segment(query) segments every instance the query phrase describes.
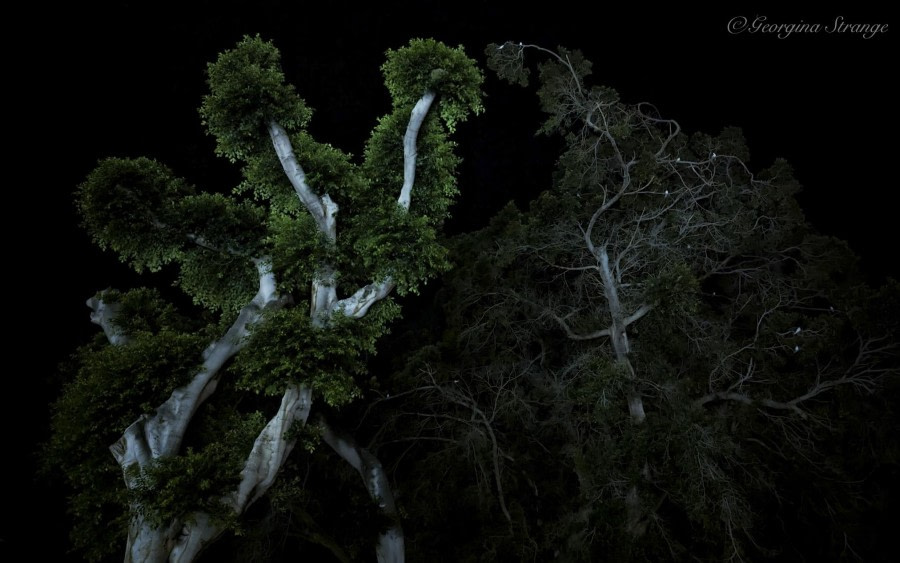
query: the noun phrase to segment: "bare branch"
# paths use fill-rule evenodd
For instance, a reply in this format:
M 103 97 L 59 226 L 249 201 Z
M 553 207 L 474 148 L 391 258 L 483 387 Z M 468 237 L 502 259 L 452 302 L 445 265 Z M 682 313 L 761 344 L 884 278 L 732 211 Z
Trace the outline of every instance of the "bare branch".
M 624 318 L 622 324 L 626 327 L 641 319 L 643 317 L 653 309 L 652 305 L 643 304 L 633 313 L 627 317 Z
M 568 337 L 573 340 L 590 340 L 598 338 L 610 336 L 610 328 L 595 331 L 590 333 L 582 334 L 576 333 L 568 324 L 564 318 L 557 315 L 551 311 L 548 312 L 565 332 Z
M 840 376 L 823 380 L 822 375 L 829 375 L 820 371 L 815 382 L 806 392 L 787 401 L 779 401 L 769 398 L 755 398 L 744 392 L 737 392 L 732 389 L 740 388 L 741 384 L 750 379 L 752 372 L 752 362 L 746 374 L 727 391 L 709 393 L 695 400 L 694 407 L 701 407 L 713 401 L 732 401 L 747 405 L 757 404 L 767 409 L 787 411 L 797 415 L 802 419 L 807 419 L 812 415 L 802 409 L 801 405 L 838 386 L 850 386 L 864 392 L 871 393 L 875 391 L 880 381 L 886 374 L 896 372 L 896 368 L 888 364 L 884 366 L 883 362 L 896 348 L 884 337 L 858 340 L 858 353 L 853 363 L 845 369 Z

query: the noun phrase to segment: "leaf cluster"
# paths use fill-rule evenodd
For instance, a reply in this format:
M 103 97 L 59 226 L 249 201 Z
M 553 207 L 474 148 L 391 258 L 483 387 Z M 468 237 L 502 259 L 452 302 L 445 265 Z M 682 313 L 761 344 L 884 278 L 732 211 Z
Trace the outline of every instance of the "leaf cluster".
M 240 388 L 265 395 L 280 395 L 288 385 L 307 385 L 330 406 L 342 406 L 361 395 L 353 376 L 365 374 L 368 356 L 375 354 L 377 340 L 387 332 L 387 323 L 399 314 L 399 308 L 390 301 L 381 301 L 363 319 L 352 319 L 337 315 L 324 327 L 315 326 L 305 312 L 296 308 L 274 311 L 268 314 L 265 320 L 253 328 L 249 345 L 236 361 L 235 368 L 240 375 L 237 384 Z

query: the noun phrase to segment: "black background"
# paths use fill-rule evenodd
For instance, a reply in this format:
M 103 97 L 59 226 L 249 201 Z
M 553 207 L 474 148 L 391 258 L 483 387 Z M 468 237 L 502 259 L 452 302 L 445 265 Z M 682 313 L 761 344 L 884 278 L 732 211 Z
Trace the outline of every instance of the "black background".
M 508 40 L 581 49 L 594 64 L 593 81 L 616 88 L 626 102 L 649 101 L 689 131 L 715 132 L 732 125 L 744 128 L 755 169 L 769 165 L 776 156 L 788 159 L 804 188 L 800 199 L 808 217 L 819 230 L 849 241 L 874 281 L 898 273 L 893 203 L 898 91 L 888 80 L 896 75 L 896 30 L 886 12 L 854 2 L 843 9 L 694 8 L 598 3 L 589 10 L 573 2 L 551 2 L 539 9 L 509 3 L 410 2 L 358 7 L 342 2 L 201 1 L 170 8 L 158 2 L 106 2 L 34 7 L 25 15 L 7 20 L 7 87 L 12 151 L 7 160 L 7 298 L 12 313 L 7 329 L 17 336 L 8 345 L 4 470 L 9 499 L 4 505 L 0 553 L 57 557 L 65 550 L 67 529 L 61 493 L 35 478 L 34 453 L 47 431 L 48 406 L 56 391 L 53 375 L 58 362 L 94 332 L 83 301 L 102 287 L 135 285 L 137 281 L 113 256 L 96 250 L 78 226 L 71 193 L 102 156 L 147 156 L 162 160 L 199 187 L 225 191 L 239 180 L 234 168 L 212 155 L 213 141 L 204 135 L 196 109 L 205 90 L 204 66 L 246 34 L 259 33 L 282 50 L 285 72 L 315 112 L 310 131 L 320 139 L 358 155 L 377 117 L 390 108 L 379 70 L 385 49 L 401 47 L 412 37 L 433 37 L 452 45 L 462 44 L 481 63 L 485 44 Z M 490 215 L 511 198 L 523 204 L 549 185 L 557 142 L 532 135 L 540 119 L 533 91 L 502 85 L 487 71 L 485 114 L 462 127 L 457 138 L 465 162 L 460 175 L 461 198 L 448 228 L 457 232 L 483 227 Z M 736 16 L 767 17 L 769 22 L 830 24 L 839 16 L 850 22 L 888 24 L 888 32 L 868 40 L 851 33 L 804 33 L 781 39 L 770 33 L 729 34 L 726 24 Z

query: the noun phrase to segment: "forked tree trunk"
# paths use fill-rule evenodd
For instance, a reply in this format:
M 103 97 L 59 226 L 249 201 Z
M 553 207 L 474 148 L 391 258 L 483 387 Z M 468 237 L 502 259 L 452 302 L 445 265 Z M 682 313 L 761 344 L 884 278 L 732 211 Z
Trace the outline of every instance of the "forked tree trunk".
M 186 430 L 198 408 L 215 390 L 221 368 L 245 345 L 249 327 L 260 320 L 264 308 L 280 306 L 283 302 L 275 290 L 275 281 L 268 260 L 257 260 L 260 288 L 253 300 L 241 310 L 237 319 L 224 336 L 210 345 L 204 353 L 202 368 L 188 385 L 175 390 L 153 415 L 144 415 L 131 425 L 110 449 L 121 467 L 128 487 L 136 486 L 137 477 L 156 461 L 178 454 Z M 245 463 L 238 489 L 222 497 L 222 502 L 238 515 L 270 488 L 296 442 L 285 438 L 288 429 L 297 422 L 305 424 L 311 408 L 312 390 L 305 386 L 290 386 L 284 393 L 279 410 L 258 436 Z M 157 528 L 144 517 L 142 506 L 133 506 L 125 558 L 126 563 L 192 562 L 224 529 L 206 513 L 194 513 Z M 373 304 L 390 294 L 395 284 L 390 277 L 366 285 L 348 297 L 338 301 L 335 288 L 336 270 L 329 264 L 322 264 L 312 282 L 311 324 L 327 331 L 330 320 L 338 313 L 351 318 L 363 318 Z M 285 130 L 274 121 L 268 124 L 269 135 L 282 166 L 298 197 L 309 212 L 323 235 L 330 241 L 335 242 L 338 206 L 327 194 L 319 196 L 310 188 Z M 389 484 L 379 461 L 369 452 L 328 429 L 325 439 L 339 454 L 359 471 L 370 494 L 385 514 L 396 519 L 396 510 Z M 404 141 L 404 180 L 397 203 L 405 211 L 409 210 L 416 169 L 418 132 L 437 95 L 428 89 L 412 109 Z M 399 523 L 382 533 L 375 553 L 380 563 L 402 563 L 405 559 L 403 531 Z M 112 345 L 127 344 L 128 338 L 117 330 L 113 321 L 117 309 L 96 298 L 87 302 L 94 311 L 91 319 L 103 328 Z

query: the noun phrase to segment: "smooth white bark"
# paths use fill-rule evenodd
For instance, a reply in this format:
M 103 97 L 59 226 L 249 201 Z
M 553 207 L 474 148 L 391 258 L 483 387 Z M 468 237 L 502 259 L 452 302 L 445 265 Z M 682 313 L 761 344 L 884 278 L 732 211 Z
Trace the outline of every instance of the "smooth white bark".
M 373 305 L 390 294 L 396 284 L 390 276 L 361 288 L 348 297 L 338 300 L 336 293 L 336 272 L 330 264 L 322 264 L 312 282 L 310 312 L 313 325 L 326 329 L 329 321 L 336 313 L 351 318 L 363 318 Z M 310 188 L 285 130 L 274 121 L 269 123 L 269 133 L 283 168 L 299 198 L 328 239 L 332 242 L 336 240 L 336 215 L 338 207 L 327 194 L 320 197 Z M 335 437 L 334 433 L 328 433 L 332 447 L 361 473 L 369 491 L 386 513 L 395 515 L 393 498 L 379 461 L 367 452 L 362 457 L 355 444 Z M 414 187 L 417 161 L 417 140 L 420 129 L 436 97 L 434 92 L 426 91 L 413 108 L 404 138 L 404 181 L 397 201 L 400 207 L 408 212 Z M 397 524 L 380 537 L 376 552 L 380 563 L 401 563 L 405 557 L 403 531 Z M 239 497 L 249 497 L 243 482 Z
M 604 293 L 608 306 L 611 319 L 611 324 L 608 330 L 611 343 L 618 363 L 626 367 L 629 373 L 633 376 L 633 369 L 628 358 L 630 351 L 627 336 L 627 325 L 642 317 L 650 310 L 650 306 L 643 306 L 633 314 L 626 318 L 623 312 L 617 289 L 617 282 L 610 267 L 609 258 L 605 245 L 596 250 L 596 256 L 599 264 Z M 632 390 L 628 398 L 629 413 L 634 423 L 639 424 L 643 422 L 646 417 L 641 396 L 637 390 Z
M 259 289 L 253 300 L 240 311 L 237 319 L 222 338 L 214 342 L 204 351 L 202 367 L 189 384 L 174 390 L 167 401 L 162 404 L 153 415 L 143 415 L 124 432 L 122 438 L 110 447 L 113 454 L 124 470 L 133 462 L 138 462 L 142 468 L 148 460 L 174 455 L 180 447 L 185 431 L 202 400 L 209 396 L 216 384 L 216 377 L 224 364 L 245 345 L 249 326 L 258 321 L 265 307 L 279 301 L 275 291 L 275 281 L 268 261 L 262 260 L 257 263 L 259 274 Z
M 397 201 L 399 206 L 405 210 L 409 210 L 414 187 L 417 162 L 417 142 L 420 129 L 436 97 L 434 92 L 426 90 L 422 97 L 418 100 L 411 112 L 404 139 L 404 181 Z M 395 286 L 393 279 L 388 276 L 380 281 L 369 284 L 361 288 L 349 297 L 330 303 L 330 313 L 339 313 L 352 318 L 362 318 L 375 303 L 389 295 Z
M 295 423 L 306 424 L 312 404 L 312 390 L 306 386 L 290 386 L 284 393 L 279 410 L 257 437 L 243 469 L 241 473 L 241 482 L 235 495 L 231 500 L 235 512 L 239 513 L 263 495 L 272 486 L 278 473 L 295 445 L 295 441 L 286 438 L 288 432 Z
M 168 527 L 158 528 L 153 526 L 139 514 L 135 514 L 129 525 L 129 530 L 126 548 L 125 563 L 163 563 L 168 561 L 171 542 L 177 537 L 181 523 L 177 520 L 172 522 Z
M 225 334 L 203 351 L 203 362 L 201 368 L 188 385 L 175 389 L 167 400 L 152 414 L 143 415 L 127 428 L 120 439 L 109 447 L 122 470 L 128 488 L 136 486 L 136 479 L 147 466 L 156 460 L 174 455 L 178 452 L 185 432 L 197 408 L 215 389 L 217 375 L 226 362 L 245 345 L 248 327 L 258 321 L 265 307 L 279 305 L 280 301 L 275 292 L 275 281 L 268 260 L 256 260 L 260 285 L 257 294 L 240 312 L 236 320 Z M 152 527 L 140 514 L 140 507 L 133 507 L 133 517 L 129 528 L 125 562 L 152 562 L 169 560 L 173 547 L 182 542 L 181 524 L 176 521 L 165 527 Z M 119 333 L 114 325 L 115 308 L 103 303 L 102 297 L 87 301 L 94 311 L 92 319 L 103 327 L 111 343 L 122 345 L 127 344 L 127 337 Z
M 178 454 L 185 431 L 197 409 L 214 391 L 220 370 L 245 344 L 249 327 L 259 321 L 264 308 L 280 303 L 270 265 L 267 261 L 258 261 L 259 291 L 250 303 L 242 309 L 227 333 L 204 351 L 202 368 L 188 385 L 175 390 L 153 415 L 143 415 L 129 427 L 110 449 L 125 474 L 126 485 L 135 486 L 134 466 L 141 470 L 156 460 Z M 290 386 L 285 392 L 279 410 L 258 436 L 245 463 L 238 489 L 224 499 L 238 515 L 269 489 L 294 446 L 294 441 L 286 439 L 286 432 L 294 423 L 306 423 L 311 406 L 312 390 L 307 387 Z M 140 507 L 133 507 L 125 560 L 131 562 L 193 561 L 203 548 L 223 531 L 207 514 L 196 513 L 182 521 L 175 520 L 166 528 L 154 528 L 140 514 Z M 395 284 L 390 277 L 363 287 L 345 299 L 337 300 L 334 268 L 326 264 L 321 266 L 313 281 L 310 310 L 312 324 L 326 329 L 327 320 L 339 312 L 351 318 L 362 318 L 376 302 L 390 294 Z M 268 132 L 283 169 L 300 200 L 329 241 L 336 241 L 338 205 L 326 194 L 319 197 L 307 183 L 305 173 L 297 158 L 287 133 L 277 122 L 268 123 Z M 336 437 L 333 442 L 343 449 L 342 456 L 360 471 L 368 490 L 387 514 L 396 515 L 392 493 L 380 463 L 373 455 Z M 436 96 L 434 92 L 426 91 L 413 109 L 404 139 L 404 181 L 397 204 L 408 212 L 415 181 L 418 133 Z M 92 321 L 101 326 L 112 345 L 127 344 L 127 337 L 114 324 L 117 307 L 103 302 L 102 297 L 89 300 Z M 405 559 L 402 529 L 397 525 L 381 535 L 376 552 L 381 563 L 400 563 Z
M 285 173 L 300 200 L 309 212 L 322 233 L 333 243 L 336 239 L 336 215 L 339 207 L 328 195 L 318 196 L 307 183 L 305 173 L 297 158 L 288 135 L 282 126 L 273 120 L 268 123 L 268 130 L 273 146 Z
M 241 474 L 241 482 L 236 490 L 221 500 L 236 514 L 240 514 L 269 490 L 294 447 L 296 440 L 286 438 L 288 430 L 296 423 L 306 424 L 312 403 L 312 390 L 305 386 L 291 386 L 286 390 L 277 413 L 271 418 L 256 439 Z M 193 513 L 186 521 L 178 537 L 171 541 L 170 561 L 187 563 L 194 560 L 202 550 L 220 535 L 225 530 L 206 513 Z
M 367 450 L 359 446 L 352 438 L 338 433 L 324 420 L 320 420 L 319 425 L 323 440 L 341 457 L 357 470 L 370 494 L 384 514 L 398 522 L 380 534 L 376 552 L 377 562 L 382 563 L 403 563 L 405 559 L 404 535 L 399 522 L 396 505 L 388 479 L 379 460 Z
M 215 525 L 207 514 L 199 513 L 193 515 L 180 531 L 179 536 L 172 541 L 168 559 L 168 563 L 189 563 L 193 561 L 206 545 L 216 538 L 221 532 L 220 528 Z
M 323 266 L 316 274 L 312 282 L 312 286 L 310 306 L 310 312 L 313 324 L 322 328 L 327 322 L 331 310 L 337 299 L 336 292 L 336 283 L 334 270 L 329 266 Z
M 404 138 L 404 182 L 398 198 L 398 204 L 408 212 L 411 202 L 411 196 L 414 185 L 417 160 L 417 137 L 422 124 L 436 96 L 434 92 L 427 90 L 413 108 Z
M 367 285 L 359 289 L 351 296 L 343 299 L 333 304 L 332 309 L 333 314 L 339 312 L 348 317 L 355 318 L 362 318 L 374 304 L 385 297 L 390 294 L 394 287 L 393 279 L 389 277 L 379 283 L 375 283 Z
M 578 333 L 572 329 L 566 321 L 566 318 L 561 317 L 552 311 L 548 311 L 553 318 L 566 333 L 568 338 L 574 340 L 590 340 L 610 336 L 612 331 L 608 328 L 602 329 L 587 333 Z M 634 313 L 623 319 L 621 324 L 626 327 L 643 317 L 653 309 L 652 305 L 642 304 Z

